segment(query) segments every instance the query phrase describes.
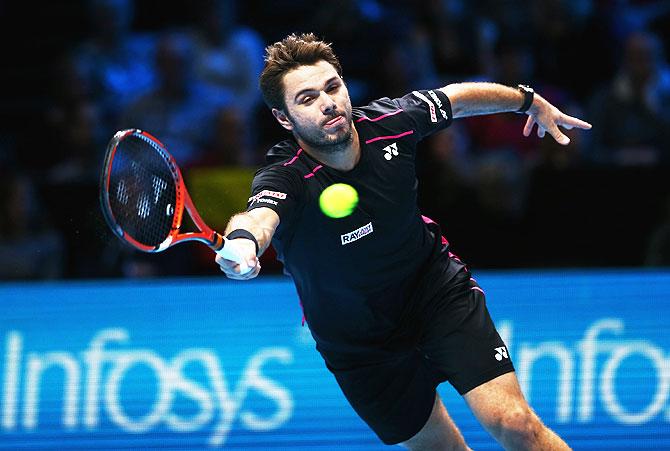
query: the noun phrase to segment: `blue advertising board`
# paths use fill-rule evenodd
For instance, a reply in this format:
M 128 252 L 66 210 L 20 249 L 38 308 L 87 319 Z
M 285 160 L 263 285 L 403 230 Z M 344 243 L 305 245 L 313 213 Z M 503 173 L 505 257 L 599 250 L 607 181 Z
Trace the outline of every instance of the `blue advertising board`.
M 261 277 L 255 281 L 243 283 L 216 278 L 140 281 L 113 281 L 0 284 L 0 449 L 327 449 L 368 450 L 385 448 L 352 410 L 317 353 L 307 327 L 301 327 L 301 313 L 294 287 L 286 278 Z M 489 309 L 514 361 L 523 390 L 538 414 L 576 449 L 670 449 L 670 272 L 619 271 L 482 272 L 476 277 L 486 292 Z M 439 390 L 448 409 L 473 449 L 500 449 L 478 424 L 456 392 L 446 383 Z

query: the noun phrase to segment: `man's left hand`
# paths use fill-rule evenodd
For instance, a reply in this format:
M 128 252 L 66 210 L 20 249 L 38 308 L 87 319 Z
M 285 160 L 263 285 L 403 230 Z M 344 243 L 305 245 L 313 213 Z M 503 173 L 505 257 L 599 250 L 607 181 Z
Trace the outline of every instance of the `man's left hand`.
M 529 137 L 535 124 L 537 124 L 537 135 L 542 139 L 547 131 L 560 145 L 566 145 L 570 143 L 570 139 L 559 129 L 559 126 L 567 130 L 574 128 L 587 129 L 592 128 L 591 124 L 579 119 L 563 113 L 557 108 L 536 93 L 532 105 L 526 113 L 529 116 L 523 130 L 523 136 Z

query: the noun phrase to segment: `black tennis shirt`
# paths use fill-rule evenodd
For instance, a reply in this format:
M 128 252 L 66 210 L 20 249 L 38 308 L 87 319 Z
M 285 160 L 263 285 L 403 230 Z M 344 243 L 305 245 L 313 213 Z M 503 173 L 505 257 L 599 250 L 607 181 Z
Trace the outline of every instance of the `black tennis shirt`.
M 274 146 L 267 154 L 268 165 L 258 170 L 253 181 L 248 210 L 260 207 L 272 208 L 281 220 L 272 241 L 287 274 L 294 280 L 309 327 L 321 354 L 360 352 L 385 346 L 391 336 L 396 334 L 414 291 L 441 245 L 439 237 L 428 228 L 417 206 L 416 145 L 422 138 L 447 127 L 453 121 L 449 98 L 438 89 L 413 92 L 397 99 L 382 98 L 352 111 L 353 121 L 358 132 L 361 148 L 360 160 L 351 171 L 341 171 L 328 167 L 311 157 L 292 140 L 286 140 Z M 359 203 L 351 215 L 336 220 L 325 216 L 319 208 L 319 196 L 324 189 L 335 183 L 345 183 L 354 187 L 359 195 Z

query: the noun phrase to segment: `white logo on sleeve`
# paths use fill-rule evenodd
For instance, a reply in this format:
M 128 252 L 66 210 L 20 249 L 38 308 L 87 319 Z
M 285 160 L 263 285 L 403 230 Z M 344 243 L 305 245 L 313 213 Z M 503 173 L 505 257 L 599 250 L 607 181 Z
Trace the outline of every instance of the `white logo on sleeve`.
M 398 156 L 399 154 L 397 147 L 397 143 L 395 142 L 383 148 L 385 152 L 383 157 L 387 160 L 391 160 L 393 156 Z
M 499 347 L 495 348 L 496 353 L 494 356 L 498 361 L 502 361 L 503 358 L 508 359 L 509 359 L 506 347 Z
M 249 198 L 248 201 L 251 204 L 258 202 L 261 203 L 269 203 L 267 204 L 278 205 L 277 201 L 272 200 L 267 198 L 270 197 L 277 199 L 283 200 L 287 197 L 286 193 L 278 192 L 276 191 L 264 190 L 259 193 Z
M 430 114 L 431 122 L 436 123 L 437 123 L 438 119 L 437 118 L 435 104 L 419 91 L 413 91 L 412 94 L 427 104 L 429 108 Z
M 443 118 L 446 120 L 448 119 L 448 115 L 447 114 L 442 108 L 442 103 L 439 98 L 435 93 L 433 90 L 429 90 L 428 92 L 431 97 L 437 105 L 440 112 Z

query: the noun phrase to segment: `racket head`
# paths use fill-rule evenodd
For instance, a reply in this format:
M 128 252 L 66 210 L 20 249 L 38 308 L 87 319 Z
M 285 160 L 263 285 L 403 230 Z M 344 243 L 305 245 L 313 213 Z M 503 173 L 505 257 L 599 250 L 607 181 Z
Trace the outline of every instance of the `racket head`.
M 145 252 L 159 252 L 170 246 L 179 233 L 184 209 L 185 191 L 183 180 L 179 169 L 174 159 L 159 140 L 148 133 L 138 129 L 128 129 L 117 132 L 107 146 L 101 178 L 100 200 L 102 211 L 106 221 L 114 233 L 124 241 Z

